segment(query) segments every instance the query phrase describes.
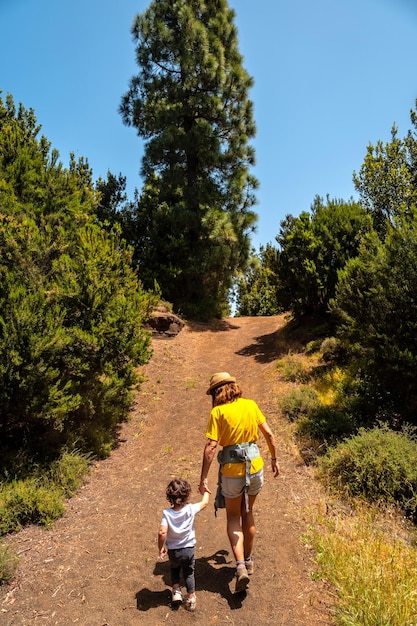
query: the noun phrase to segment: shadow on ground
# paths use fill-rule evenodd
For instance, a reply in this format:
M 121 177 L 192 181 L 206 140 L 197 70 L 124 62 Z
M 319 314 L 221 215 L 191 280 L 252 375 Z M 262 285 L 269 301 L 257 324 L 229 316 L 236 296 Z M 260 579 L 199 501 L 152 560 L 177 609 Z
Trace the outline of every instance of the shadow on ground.
M 246 596 L 246 592 L 242 592 L 237 594 L 233 593 L 235 570 L 226 559 L 229 553 L 225 550 L 220 550 L 208 557 L 196 558 L 196 591 L 205 591 L 211 593 L 218 594 L 227 600 L 231 610 L 242 608 L 242 603 Z M 152 591 L 145 587 L 136 593 L 136 606 L 139 611 L 146 611 L 161 606 L 170 606 L 175 610 L 171 605 L 171 589 L 170 570 L 169 561 L 158 561 L 155 566 L 154 571 L 154 575 L 161 576 L 163 581 L 167 585 L 167 589 L 162 591 Z
M 227 319 L 219 320 L 214 320 L 210 322 L 187 321 L 187 325 L 188 329 L 192 332 L 221 332 L 240 329 L 238 318 L 236 318 L 236 322 L 233 322 Z

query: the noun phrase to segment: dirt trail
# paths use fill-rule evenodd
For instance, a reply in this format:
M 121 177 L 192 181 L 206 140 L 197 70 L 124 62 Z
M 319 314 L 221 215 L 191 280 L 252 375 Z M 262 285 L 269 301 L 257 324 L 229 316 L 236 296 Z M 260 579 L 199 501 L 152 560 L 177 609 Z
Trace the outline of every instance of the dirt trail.
M 310 578 L 313 568 L 310 551 L 299 541 L 305 527 L 303 511 L 307 503 L 320 499 L 320 491 L 306 468 L 280 438 L 280 421 L 276 414 L 277 387 L 274 363 L 278 357 L 277 340 L 284 317 L 227 319 L 214 325 L 188 325 L 173 339 L 153 339 L 154 356 L 143 370 L 146 379 L 140 388 L 130 422 L 122 427 L 120 445 L 110 458 L 95 465 L 86 484 L 69 503 L 65 515 L 49 530 L 32 526 L 7 539 L 21 559 L 16 579 L 0 588 L 0 626 L 58 625 L 105 626 L 210 624 L 297 626 L 325 626 L 333 623 L 329 615 L 331 599 L 324 584 Z M 278 444 L 281 476 L 274 480 L 266 463 L 265 485 L 256 505 L 257 534 L 254 555 L 256 568 L 247 594 L 232 595 L 230 586 L 234 573 L 234 565 L 227 538 L 224 510 L 215 518 L 212 504 L 196 518 L 196 573 L 198 605 L 195 614 L 169 609 L 169 563 L 157 561 L 157 533 L 162 509 L 167 506 L 164 493 L 166 485 L 173 476 L 180 475 L 191 481 L 196 499 L 206 424 L 211 402 L 205 391 L 212 372 L 225 370 L 237 376 L 245 395 L 257 401 L 275 432 Z M 217 468 L 214 462 L 209 475 L 209 486 L 215 489 Z M 261 450 L 268 452 L 262 436 Z

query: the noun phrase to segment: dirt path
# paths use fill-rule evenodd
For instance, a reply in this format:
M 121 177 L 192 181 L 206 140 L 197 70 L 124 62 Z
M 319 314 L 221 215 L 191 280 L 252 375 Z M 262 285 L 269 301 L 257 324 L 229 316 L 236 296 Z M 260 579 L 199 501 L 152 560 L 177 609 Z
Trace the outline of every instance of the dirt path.
M 31 526 L 7 540 L 21 558 L 17 575 L 10 585 L 0 586 L 0 624 L 8 626 L 57 625 L 106 626 L 211 624 L 297 626 L 326 626 L 332 623 L 329 614 L 331 600 L 323 583 L 311 580 L 310 573 L 313 569 L 310 552 L 299 540 L 306 526 L 303 511 L 306 504 L 319 498 L 319 492 L 308 471 L 280 438 L 280 422 L 276 415 L 277 388 L 273 362 L 278 358 L 277 339 L 284 318 L 278 317 L 229 319 L 212 326 L 200 325 L 187 326 L 173 339 L 153 339 L 154 356 L 143 372 L 146 378 L 140 389 L 130 422 L 123 427 L 120 446 L 110 458 L 96 465 L 87 483 L 69 503 L 65 515 L 49 530 Z M 254 555 L 256 567 L 247 595 L 234 596 L 230 590 L 234 566 L 227 538 L 224 510 L 215 519 L 212 504 L 196 518 L 196 572 L 198 607 L 193 615 L 181 608 L 177 611 L 169 610 L 169 563 L 157 561 L 157 535 L 162 509 L 167 506 L 164 490 L 171 477 L 179 475 L 189 479 L 196 494 L 210 402 L 205 392 L 211 373 L 225 370 L 237 376 L 245 395 L 256 400 L 276 433 L 280 454 L 281 476 L 274 480 L 267 464 L 265 485 L 256 507 L 257 536 Z M 215 489 L 217 467 L 214 463 L 209 476 L 209 485 Z M 261 450 L 267 451 L 265 443 L 261 440 Z

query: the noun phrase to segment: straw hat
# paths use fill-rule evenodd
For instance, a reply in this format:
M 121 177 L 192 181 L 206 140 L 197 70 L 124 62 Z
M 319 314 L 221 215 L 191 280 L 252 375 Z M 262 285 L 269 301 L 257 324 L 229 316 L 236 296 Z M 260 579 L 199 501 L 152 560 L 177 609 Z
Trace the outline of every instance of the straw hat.
M 236 383 L 236 378 L 231 376 L 228 372 L 220 372 L 212 375 L 210 381 L 210 385 L 206 393 L 210 395 L 211 391 L 216 388 L 224 384 L 229 383 Z

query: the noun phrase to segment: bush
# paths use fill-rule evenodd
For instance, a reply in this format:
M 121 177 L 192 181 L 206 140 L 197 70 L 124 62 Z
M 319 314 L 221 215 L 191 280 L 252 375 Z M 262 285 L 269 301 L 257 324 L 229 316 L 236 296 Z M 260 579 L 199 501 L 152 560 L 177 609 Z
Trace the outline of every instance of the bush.
M 417 520 L 417 444 L 413 430 L 397 432 L 389 429 L 385 426 L 378 426 L 368 430 L 361 428 L 358 433 L 328 452 L 320 461 L 320 476 L 330 487 L 340 489 L 346 497 L 361 497 L 372 502 L 381 501 L 397 505 L 413 518 Z
M 89 457 L 78 452 L 64 452 L 60 458 L 52 462 L 49 468 L 35 466 L 34 462 L 30 463 L 31 468 L 28 477 L 0 483 L 0 536 L 18 530 L 27 525 L 32 523 L 48 526 L 62 515 L 65 509 L 64 500 L 72 496 L 81 485 L 89 469 Z
M 293 391 L 286 395 L 280 402 L 280 408 L 285 417 L 291 421 L 296 421 L 300 416 L 309 414 L 319 403 L 316 391 L 312 387 L 306 386 L 301 386 L 300 388 Z
M 288 382 L 295 382 L 304 383 L 308 382 L 310 375 L 310 371 L 306 367 L 303 362 L 299 360 L 296 356 L 292 355 L 288 355 L 277 362 L 277 368 L 281 373 L 283 379 Z
M 350 435 L 355 429 L 355 423 L 350 414 L 345 410 L 341 408 L 329 405 L 319 405 L 311 409 L 308 415 L 299 419 L 297 425 L 297 432 L 302 435 L 306 435 L 312 439 L 321 441 L 331 445 L 338 441 L 343 437 Z
M 0 535 L 19 530 L 24 526 L 33 523 L 44 525 L 48 526 L 62 515 L 64 511 L 63 492 L 61 488 L 52 484 L 41 484 L 40 481 L 33 478 L 0 485 Z
M 83 449 L 105 457 L 112 448 L 118 424 L 126 418 L 131 405 L 132 391 L 137 381 L 136 368 L 150 359 L 150 333 L 143 329 L 147 316 L 160 297 L 144 291 L 132 263 L 132 252 L 123 241 L 117 226 L 108 232 L 97 223 L 95 212 L 99 198 L 93 187 L 91 169 L 82 157 L 77 163 L 72 155 L 69 169 L 64 168 L 45 137 L 37 137 L 40 128 L 32 111 L 16 110 L 11 97 L 4 103 L 0 97 L 0 177 L 1 199 L 0 229 L 0 427 L 3 436 L 0 445 L 0 466 L 10 450 L 28 449 L 28 457 L 57 457 L 61 448 L 74 446 L 74 440 Z
M 65 497 L 68 498 L 75 494 L 78 488 L 82 485 L 84 476 L 89 472 L 89 457 L 76 452 L 64 452 L 60 459 L 54 462 L 51 467 L 50 474 L 52 482 L 61 488 Z
M 0 545 L 0 584 L 9 580 L 13 577 L 19 560 L 17 556 L 6 546 Z
M 327 337 L 321 344 L 320 349 L 322 356 L 323 361 L 327 362 L 334 361 L 337 357 L 340 351 L 340 344 L 339 340 L 334 337 Z
M 309 355 L 313 354 L 319 351 L 322 343 L 322 339 L 316 339 L 309 341 L 306 346 L 305 351 L 306 354 Z

